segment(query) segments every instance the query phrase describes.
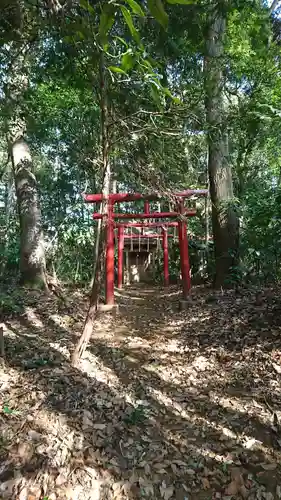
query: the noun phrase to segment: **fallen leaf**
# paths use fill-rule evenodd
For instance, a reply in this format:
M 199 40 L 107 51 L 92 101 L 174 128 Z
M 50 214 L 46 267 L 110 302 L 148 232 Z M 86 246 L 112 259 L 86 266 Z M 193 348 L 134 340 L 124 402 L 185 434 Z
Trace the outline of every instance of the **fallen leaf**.
M 276 469 L 277 468 L 277 464 L 275 463 L 261 463 L 260 465 L 264 470 L 268 471 L 272 471 Z
M 21 490 L 18 496 L 18 500 L 26 500 L 28 497 L 28 490 L 26 486 L 24 486 Z
M 63 493 L 68 500 L 78 500 L 79 496 L 79 495 L 81 492 L 82 487 L 81 486 L 78 486 L 74 487 L 67 487 L 67 488 L 63 490 Z
M 272 363 L 272 365 L 274 369 L 276 372 L 276 373 L 281 374 L 281 365 L 280 365 L 276 363 Z
M 262 444 L 262 442 L 257 440 L 254 438 L 247 438 L 245 441 L 244 446 L 245 448 L 250 450 L 256 447 L 257 446 Z
M 176 464 L 172 463 L 171 464 L 171 468 L 174 474 L 178 475 L 179 474 L 179 470 Z
M 241 485 L 240 490 L 240 495 L 244 498 L 242 499 L 246 499 L 249 495 L 250 492 L 249 491 L 245 486 L 246 485 Z
M 163 468 L 168 467 L 164 464 L 160 463 L 156 463 L 152 465 L 154 466 L 153 467 L 158 470 L 165 469 Z
M 60 473 L 57 477 L 55 481 L 56 486 L 60 486 L 66 483 L 67 482 L 67 478 L 64 473 Z
M 177 464 L 177 465 L 186 467 L 187 465 L 187 463 L 181 460 L 173 460 L 173 463 Z
M 205 477 L 201 478 L 202 484 L 204 490 L 207 490 L 211 488 L 210 483 L 208 479 L 209 478 L 203 478 Z
M 96 423 L 97 424 L 93 424 L 93 428 L 96 430 L 104 430 L 106 428 L 106 424 Z
M 19 444 L 17 452 L 18 452 L 19 457 L 27 461 L 30 461 L 34 453 L 33 446 L 30 444 L 32 443 L 23 442 Z
M 274 500 L 274 497 L 272 493 L 270 492 L 263 492 L 262 495 L 263 495 L 263 499 L 266 500 Z
M 209 360 L 205 357 L 201 355 L 196 358 L 195 359 L 192 364 L 193 364 L 193 367 L 198 371 L 204 371 L 210 369 L 212 366 Z
M 240 469 L 235 467 L 230 470 L 232 480 L 231 482 L 226 489 L 225 492 L 226 495 L 234 496 L 239 494 L 245 493 L 244 489 L 245 489 L 244 481 L 241 470 Z
M 151 494 L 151 498 L 154 498 L 154 488 L 152 483 L 145 478 L 140 477 L 138 480 L 140 488 L 144 491 L 147 496 L 150 496 Z
M 85 430 L 89 428 L 93 427 L 93 425 L 92 414 L 90 412 L 86 411 L 84 411 L 83 416 L 82 425 L 82 429 Z
M 240 488 L 240 486 L 234 479 L 228 486 L 225 491 L 225 494 L 230 496 L 234 496 L 239 494 Z
M 195 471 L 192 469 L 189 468 L 185 470 L 185 473 L 189 475 L 195 475 Z
M 231 477 L 234 481 L 235 480 L 241 484 L 244 484 L 244 481 L 242 476 L 242 472 L 240 468 L 236 467 L 232 467 L 230 471 Z
M 151 473 L 151 469 L 150 465 L 146 463 L 144 467 L 144 471 L 146 475 L 149 475 Z
M 165 500 L 169 500 L 173 495 L 174 491 L 174 487 L 172 486 L 167 487 L 165 482 L 163 481 L 161 486 L 160 487 L 160 491 L 161 497 Z
M 38 433 L 37 431 L 31 430 L 28 432 L 28 436 L 31 440 L 36 441 L 40 441 L 41 438 L 42 440 L 42 434 Z
M 25 497 L 25 500 L 26 500 L 26 498 L 34 500 L 39 500 L 41 497 L 41 487 L 37 486 L 38 487 L 34 486 L 29 489 L 29 493 L 28 497 Z

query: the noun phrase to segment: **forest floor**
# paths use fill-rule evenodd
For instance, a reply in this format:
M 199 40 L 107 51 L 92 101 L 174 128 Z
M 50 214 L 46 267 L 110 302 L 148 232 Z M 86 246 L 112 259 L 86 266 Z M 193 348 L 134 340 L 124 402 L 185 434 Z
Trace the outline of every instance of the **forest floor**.
M 281 289 L 264 289 L 258 294 L 253 290 L 245 290 L 238 295 L 231 291 L 217 294 L 200 287 L 194 289 L 188 310 L 179 312 L 178 307 L 180 292 L 175 286 L 165 290 L 140 286 L 126 289 L 116 295 L 120 308 L 117 318 L 104 313 L 97 322 L 95 333 L 79 368 L 71 367 L 69 359 L 82 328 L 88 301 L 82 291 L 64 290 L 65 299 L 17 290 L 1 302 L 4 331 L 5 359 L 0 371 L 0 498 L 24 500 L 80 500 L 162 499 L 166 500 L 249 499 L 281 499 Z

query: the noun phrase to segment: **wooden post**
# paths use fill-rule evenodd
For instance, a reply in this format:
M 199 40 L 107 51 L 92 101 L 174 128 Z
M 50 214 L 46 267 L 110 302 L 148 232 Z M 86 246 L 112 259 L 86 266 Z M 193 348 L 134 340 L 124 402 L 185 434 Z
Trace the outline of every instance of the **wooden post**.
M 126 278 L 126 282 L 125 280 L 126 285 L 129 285 L 130 284 L 129 275 L 129 259 L 128 250 L 126 250 L 125 253 L 125 262 Z
M 118 289 L 121 289 L 123 284 L 123 266 L 124 246 L 124 227 L 119 227 L 118 230 L 118 276 L 117 283 Z
M 155 279 L 156 275 L 155 257 L 155 253 L 154 248 L 152 252 L 151 251 L 152 261 L 152 269 L 153 279 Z

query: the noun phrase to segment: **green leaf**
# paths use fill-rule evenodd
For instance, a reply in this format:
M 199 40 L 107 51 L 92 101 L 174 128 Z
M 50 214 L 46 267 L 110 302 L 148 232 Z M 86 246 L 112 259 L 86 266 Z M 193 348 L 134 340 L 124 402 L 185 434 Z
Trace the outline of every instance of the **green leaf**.
M 47 364 L 51 366 L 53 364 L 52 360 L 45 358 L 39 358 L 37 359 L 29 360 L 25 362 L 25 369 L 33 369 L 41 367 L 47 365 Z
M 4 406 L 3 409 L 3 413 L 8 414 L 12 414 L 13 412 L 14 411 L 9 408 L 10 407 Z
M 115 15 L 115 11 L 116 7 L 111 4 L 106 4 L 103 8 L 101 13 L 100 20 L 99 29 L 99 33 L 103 42 L 106 42 L 108 32 L 109 32 L 112 27 L 114 23 Z
M 89 1 L 85 0 L 80 0 L 80 6 L 87 11 L 92 14 L 94 14 L 95 13 L 94 8 L 90 5 Z
M 3 413 L 7 415 L 19 414 L 17 413 L 20 413 L 16 410 L 11 409 L 6 405 L 4 405 L 3 409 Z
M 197 0 L 167 0 L 167 3 L 171 4 L 175 5 L 173 4 L 191 5 L 197 4 Z
M 116 72 L 114 73 L 119 73 L 126 74 L 126 73 L 122 68 L 114 66 L 110 66 L 107 68 L 111 71 Z
M 174 96 L 171 92 L 167 87 L 162 87 L 162 92 L 168 97 L 172 99 L 175 104 L 182 104 L 182 100 L 181 102 L 180 98 Z
M 126 41 L 122 38 L 118 36 L 114 37 L 121 42 L 127 49 L 128 47 L 128 45 Z
M 167 87 L 162 87 L 164 94 L 171 98 L 173 98 L 173 97 L 170 91 Z
M 138 44 L 140 42 L 140 38 L 139 34 L 134 25 L 133 22 L 131 14 L 127 8 L 123 6 L 121 6 L 121 10 L 126 23 L 128 26 L 132 36 Z
M 183 104 L 182 100 L 178 97 L 176 97 L 172 96 L 173 102 L 176 104 Z
M 141 17 L 145 17 L 144 11 L 143 10 L 139 4 L 134 0 L 125 0 L 128 4 L 132 10 L 134 14 L 135 14 Z
M 159 109 L 163 106 L 162 105 L 159 93 L 157 88 L 153 85 L 151 85 L 150 92 L 152 98 L 155 103 Z
M 161 0 L 148 0 L 148 6 L 151 13 L 154 18 L 161 24 L 164 29 L 166 29 L 168 24 L 168 16 L 164 8 L 163 4 Z
M 122 63 L 122 68 L 126 71 L 127 71 L 133 68 L 135 64 L 135 58 L 129 51 L 122 56 L 121 65 Z
M 67 43 L 69 43 L 73 42 L 73 37 L 69 36 L 65 36 L 64 38 L 63 36 L 63 41 Z

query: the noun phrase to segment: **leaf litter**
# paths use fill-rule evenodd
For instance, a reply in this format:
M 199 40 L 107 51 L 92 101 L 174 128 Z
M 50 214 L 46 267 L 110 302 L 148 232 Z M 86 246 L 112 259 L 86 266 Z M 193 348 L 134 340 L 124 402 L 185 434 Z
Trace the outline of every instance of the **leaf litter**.
M 115 500 L 145 498 L 195 500 L 243 498 L 242 499 L 281 499 L 280 452 L 281 387 L 280 383 L 281 363 L 281 310 L 280 289 L 262 289 L 257 303 L 255 290 L 245 290 L 238 295 L 231 291 L 221 294 L 195 287 L 188 311 L 178 312 L 179 291 L 174 287 L 165 290 L 140 286 L 126 289 L 117 295 L 121 313 L 115 318 L 108 314 L 99 317 L 94 336 L 78 370 L 70 366 L 70 356 L 81 330 L 87 300 L 82 291 L 65 291 L 67 302 L 30 292 L 18 296 L 19 306 L 14 313 L 4 314 L 5 361 L 0 373 L 0 498 L 26 500 L 48 499 Z

